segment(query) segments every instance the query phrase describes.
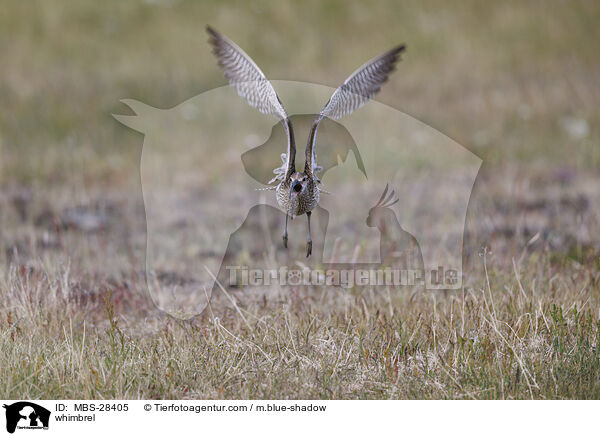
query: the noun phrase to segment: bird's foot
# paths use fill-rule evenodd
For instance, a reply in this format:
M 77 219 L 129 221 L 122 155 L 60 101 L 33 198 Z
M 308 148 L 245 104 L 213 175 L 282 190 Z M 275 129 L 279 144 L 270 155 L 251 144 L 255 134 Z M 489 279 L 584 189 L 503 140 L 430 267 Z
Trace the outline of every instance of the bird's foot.
M 287 250 L 288 246 L 288 236 L 289 235 L 285 234 L 282 236 L 283 240 L 283 245 Z
M 306 257 L 308 258 L 312 253 L 312 240 L 308 240 L 310 241 L 307 241 L 307 252 Z

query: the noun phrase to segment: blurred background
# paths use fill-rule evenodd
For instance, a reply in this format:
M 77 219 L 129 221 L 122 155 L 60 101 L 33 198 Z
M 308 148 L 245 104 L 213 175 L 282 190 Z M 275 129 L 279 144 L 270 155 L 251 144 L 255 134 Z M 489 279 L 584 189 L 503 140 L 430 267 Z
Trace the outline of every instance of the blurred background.
M 106 259 L 95 264 L 101 269 L 110 263 L 105 257 L 118 260 L 117 270 L 124 270 L 122 262 L 143 263 L 144 219 L 139 167 L 143 136 L 119 124 L 110 114 L 132 114 L 119 100 L 129 97 L 159 108 L 171 108 L 196 95 L 226 83 L 211 54 L 204 29 L 208 23 L 238 42 L 258 63 L 269 78 L 311 82 L 336 87 L 357 65 L 400 42 L 408 47 L 398 71 L 377 99 L 426 123 L 470 150 L 484 160 L 470 204 L 465 251 L 466 260 L 488 244 L 509 263 L 512 256 L 535 243 L 562 256 L 597 259 L 597 242 L 600 153 L 599 139 L 600 55 L 598 51 L 600 8 L 595 1 L 461 2 L 460 7 L 441 1 L 363 2 L 351 1 L 265 2 L 148 0 L 67 3 L 58 1 L 7 2 L 0 17 L 0 172 L 2 260 L 23 262 L 46 253 L 57 256 L 70 247 L 69 238 L 85 236 L 78 252 L 84 259 Z
M 0 398 L 599 398 L 600 232 L 600 3 L 596 1 L 350 1 L 223 1 L 133 0 L 77 1 L 3 1 L 0 21 Z M 453 291 L 379 292 L 368 287 L 323 290 L 319 287 L 273 288 L 253 301 L 216 289 L 208 309 L 190 323 L 177 322 L 150 302 L 145 273 L 147 219 L 142 193 L 142 134 L 119 123 L 111 114 L 133 115 L 134 99 L 152 108 L 169 109 L 226 83 L 208 47 L 205 26 L 209 24 L 241 45 L 271 79 L 298 81 L 335 87 L 363 62 L 401 42 L 408 45 L 401 64 L 376 99 L 432 127 L 483 159 L 469 202 L 464 234 L 463 265 L 467 287 Z M 180 202 L 179 212 L 188 212 L 194 205 L 220 214 L 248 201 L 245 190 L 214 195 L 201 180 L 224 178 L 231 162 L 242 168 L 240 153 L 231 153 L 221 163 L 186 180 L 193 196 Z M 221 260 L 210 243 L 186 252 L 189 237 L 173 238 L 168 228 L 163 239 L 172 251 L 156 250 L 159 256 L 179 253 Z M 156 277 L 181 288 L 190 281 L 190 268 L 174 266 Z M 239 113 L 270 128 L 276 123 L 253 110 L 230 92 Z M 171 224 L 191 234 L 203 229 L 185 213 Z M 294 221 L 293 247 L 304 249 L 304 220 Z M 184 150 L 170 162 L 193 164 Z M 452 195 L 453 185 L 447 184 L 436 193 Z M 248 150 L 261 145 L 256 136 L 246 143 Z M 371 110 L 366 106 L 354 115 L 360 120 Z M 242 133 L 225 126 L 219 130 L 234 136 Z M 209 239 L 219 236 L 219 229 L 199 236 Z M 250 258 L 252 253 L 234 251 L 236 256 Z M 159 158 L 155 174 L 164 169 Z

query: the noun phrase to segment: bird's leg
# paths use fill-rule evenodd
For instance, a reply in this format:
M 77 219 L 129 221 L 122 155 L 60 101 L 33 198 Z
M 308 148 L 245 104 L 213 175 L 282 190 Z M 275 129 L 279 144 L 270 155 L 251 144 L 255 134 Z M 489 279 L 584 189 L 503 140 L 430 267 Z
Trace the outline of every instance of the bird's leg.
M 307 248 L 307 252 L 306 257 L 308 258 L 312 253 L 312 245 L 311 232 L 310 225 L 311 211 L 309 211 L 305 214 L 307 214 L 308 222 L 308 233 Z
M 288 234 L 287 229 L 288 219 L 288 215 L 286 212 L 285 223 L 285 224 L 283 236 L 283 244 L 286 249 L 288 247 L 287 242 L 288 244 Z

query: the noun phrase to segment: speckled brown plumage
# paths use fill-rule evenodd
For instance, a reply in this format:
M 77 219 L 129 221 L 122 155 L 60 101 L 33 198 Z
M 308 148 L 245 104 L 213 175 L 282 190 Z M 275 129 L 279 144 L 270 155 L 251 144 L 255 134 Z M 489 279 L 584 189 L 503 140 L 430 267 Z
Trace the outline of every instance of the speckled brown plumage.
M 320 192 L 317 181 L 309 180 L 304 189 L 298 194 L 290 196 L 290 190 L 291 186 L 295 181 L 301 183 L 304 173 L 294 173 L 289 181 L 283 180 L 278 186 L 276 190 L 277 201 L 281 208 L 287 212 L 292 217 L 298 216 L 310 211 L 318 205 L 320 198 Z

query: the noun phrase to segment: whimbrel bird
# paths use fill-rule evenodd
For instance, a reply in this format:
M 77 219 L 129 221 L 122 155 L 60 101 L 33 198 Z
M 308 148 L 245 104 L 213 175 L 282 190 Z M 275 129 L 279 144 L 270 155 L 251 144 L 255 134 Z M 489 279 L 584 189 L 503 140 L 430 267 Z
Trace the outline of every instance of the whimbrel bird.
M 276 190 L 276 198 L 279 205 L 286 213 L 283 242 L 287 249 L 288 235 L 287 231 L 288 219 L 306 213 L 308 220 L 307 258 L 312 253 L 312 242 L 310 228 L 311 211 L 318 205 L 320 197 L 320 181 L 316 175 L 321 169 L 317 164 L 316 145 L 316 136 L 320 122 L 325 118 L 338 119 L 353 112 L 364 104 L 376 94 L 393 70 L 401 52 L 405 49 L 404 45 L 398 46 L 370 60 L 351 74 L 333 94 L 323 109 L 315 118 L 311 127 L 305 153 L 305 164 L 303 172 L 297 172 L 295 164 L 296 149 L 292 124 L 282 103 L 270 82 L 252 59 L 234 42 L 207 26 L 213 51 L 225 76 L 240 96 L 262 113 L 274 115 L 283 124 L 287 137 L 287 151 L 282 156 L 282 166 L 273 170 L 275 177 L 268 183 L 277 183 L 271 188 Z

